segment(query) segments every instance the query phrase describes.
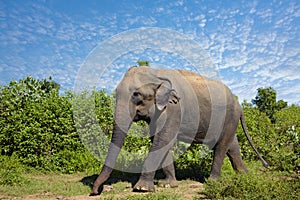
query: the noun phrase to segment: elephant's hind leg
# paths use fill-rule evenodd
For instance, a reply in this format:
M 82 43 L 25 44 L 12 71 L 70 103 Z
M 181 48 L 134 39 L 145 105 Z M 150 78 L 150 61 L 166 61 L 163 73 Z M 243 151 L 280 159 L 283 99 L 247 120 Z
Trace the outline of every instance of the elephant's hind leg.
M 247 174 L 247 169 L 242 159 L 240 151 L 240 147 L 238 143 L 237 137 L 235 136 L 233 141 L 227 153 L 227 155 L 229 158 L 232 165 L 233 169 L 239 172 L 246 172 Z
M 223 166 L 224 159 L 229 149 L 231 149 L 231 147 L 232 145 L 232 150 L 231 150 L 230 155 L 236 154 L 236 148 L 233 148 L 236 146 L 234 141 L 236 136 L 233 134 L 229 134 L 232 132 L 233 128 L 234 127 L 230 124 L 229 124 L 225 127 L 224 128 L 223 133 L 220 134 L 223 136 L 220 140 L 213 149 L 214 149 L 213 163 L 212 166 L 210 177 L 211 179 L 215 179 L 215 180 L 219 178 L 221 174 L 222 164 Z M 239 159 L 234 159 L 234 162 L 235 164 L 238 160 Z M 236 144 L 238 145 L 237 142 L 236 140 Z M 237 156 L 233 156 L 234 158 Z M 225 134 L 226 132 L 227 134 L 227 135 Z
M 226 154 L 224 149 L 225 148 L 221 146 L 223 145 L 217 145 L 214 149 L 214 151 L 213 162 L 211 171 L 210 175 L 210 179 L 212 179 L 216 180 L 220 177 L 221 173 L 221 170 L 224 159 Z

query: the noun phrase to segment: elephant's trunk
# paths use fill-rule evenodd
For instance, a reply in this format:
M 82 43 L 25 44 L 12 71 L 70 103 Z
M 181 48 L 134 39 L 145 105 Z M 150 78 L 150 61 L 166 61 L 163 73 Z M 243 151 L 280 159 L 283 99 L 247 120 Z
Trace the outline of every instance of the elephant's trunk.
M 99 186 L 103 184 L 109 177 L 112 171 L 115 164 L 117 158 L 123 145 L 127 132 L 132 122 L 132 120 L 128 114 L 126 117 L 126 112 L 124 117 L 124 112 L 122 113 L 118 108 L 123 108 L 122 106 L 118 106 L 118 104 L 117 103 L 117 109 L 115 115 L 115 119 L 113 133 L 110 146 L 109 147 L 108 154 L 101 172 L 94 183 L 93 188 L 91 195 L 97 195 Z

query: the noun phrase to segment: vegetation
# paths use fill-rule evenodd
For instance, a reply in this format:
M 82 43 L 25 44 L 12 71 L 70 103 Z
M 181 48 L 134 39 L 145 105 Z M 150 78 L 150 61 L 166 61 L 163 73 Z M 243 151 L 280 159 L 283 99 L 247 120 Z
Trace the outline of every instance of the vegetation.
M 149 61 L 144 61 L 140 60 L 136 62 L 139 64 L 137 65 L 142 66 L 149 66 Z
M 276 101 L 276 91 L 271 87 L 267 87 L 269 88 L 258 88 L 257 90 L 258 92 L 256 97 L 252 101 L 253 104 L 262 112 L 266 113 L 266 114 L 270 119 L 274 124 L 276 120 L 275 114 L 277 110 L 278 111 L 282 109 L 287 107 L 287 102 L 286 102 L 282 100 Z
M 294 171 L 300 169 L 300 156 L 299 133 L 300 107 L 293 105 L 276 113 L 277 122 L 274 126 L 269 118 L 265 114 L 254 108 L 245 106 L 243 103 L 243 107 L 247 124 L 248 131 L 252 138 L 254 143 L 258 150 L 272 168 L 282 171 Z M 243 159 L 254 160 L 258 159 L 256 155 L 246 139 L 243 132 L 240 126 L 237 131 L 239 142 L 241 146 L 242 152 Z M 293 117 L 289 116 L 293 113 L 294 115 Z
M 28 77 L 18 82 L 13 81 L 7 86 L 2 87 L 0 93 L 0 149 L 1 155 L 10 156 L 14 155 L 22 163 L 28 166 L 48 170 L 60 171 L 66 173 L 71 173 L 77 171 L 82 171 L 89 163 L 93 159 L 88 153 L 80 141 L 74 125 L 73 119 L 71 99 L 72 95 L 69 93 L 65 95 L 59 95 L 59 85 L 51 80 L 46 80 L 38 81 L 31 77 Z
M 69 91 L 62 95 L 59 91 L 59 85 L 50 79 L 38 80 L 31 77 L 27 77 L 19 81 L 12 81 L 7 85 L 0 87 L 0 192 L 11 191 L 16 187 L 27 189 L 26 186 L 40 184 L 46 187 L 44 182 L 32 177 L 36 172 L 74 174 L 81 172 L 89 175 L 100 172 L 101 164 L 96 158 L 101 159 L 106 155 L 101 154 L 102 148 L 107 147 L 112 133 L 113 123 L 113 111 L 114 97 L 104 91 L 83 92 L 82 94 L 75 94 Z M 250 170 L 249 174 L 242 175 L 233 173 L 228 161 L 225 161 L 224 173 L 219 181 L 206 180 L 204 194 L 207 198 L 255 199 L 274 199 L 282 197 L 293 199 L 299 198 L 300 143 L 299 139 L 300 125 L 300 107 L 296 105 L 287 106 L 287 103 L 281 100 L 276 101 L 276 91 L 271 88 L 259 88 L 258 93 L 252 103 L 244 102 L 242 106 L 246 117 L 246 121 L 249 132 L 256 147 L 271 166 L 267 171 L 262 171 L 261 166 L 257 164 L 257 157 L 246 139 L 240 126 L 237 132 L 243 158 Z M 188 178 L 202 181 L 208 176 L 212 160 L 212 152 L 202 145 L 194 145 L 176 159 L 177 176 L 180 180 Z M 145 123 L 135 123 L 128 134 L 123 148 L 133 155 L 122 154 L 119 160 L 124 166 L 139 165 L 143 160 L 150 147 L 150 141 L 146 136 L 147 129 Z M 180 199 L 179 196 L 171 193 L 143 195 L 143 199 Z M 178 143 L 173 150 L 177 152 L 187 147 L 182 143 Z M 76 190 L 86 193 L 87 189 L 81 188 L 86 186 L 82 185 Z M 90 147 L 85 147 L 82 141 L 88 142 Z M 140 158 L 139 162 L 132 163 L 137 157 Z M 101 134 L 94 134 L 101 127 Z M 129 197 L 133 199 L 140 199 L 140 197 Z M 102 140 L 104 135 L 107 140 Z M 91 104 L 94 109 L 90 109 Z
M 224 167 L 227 172 L 217 181 L 211 180 L 207 180 L 206 184 L 204 185 L 205 189 L 203 192 L 207 198 L 212 199 L 267 199 L 298 199 L 300 192 L 300 185 L 299 178 L 293 177 L 285 172 L 267 171 L 262 171 L 259 163 L 252 163 L 252 167 L 248 174 L 240 174 L 229 172 L 228 167 L 229 165 Z

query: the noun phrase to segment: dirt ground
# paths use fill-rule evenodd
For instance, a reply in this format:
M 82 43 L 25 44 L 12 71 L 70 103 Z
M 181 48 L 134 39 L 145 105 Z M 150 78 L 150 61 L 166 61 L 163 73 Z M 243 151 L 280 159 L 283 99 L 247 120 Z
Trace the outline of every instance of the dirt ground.
M 139 196 L 138 199 L 143 199 L 143 196 L 145 196 L 145 199 L 149 199 L 149 195 L 155 195 L 156 197 L 160 195 L 176 194 L 180 200 L 192 200 L 196 198 L 202 199 L 206 199 L 202 194 L 201 196 L 201 191 L 203 191 L 203 184 L 199 182 L 189 180 L 179 181 L 179 186 L 176 188 L 162 188 L 156 187 L 155 193 L 139 193 L 133 192 L 130 186 L 127 185 L 130 183 L 118 183 L 114 185 L 104 185 L 101 195 L 95 196 L 89 196 L 89 194 L 86 194 L 74 196 L 70 196 L 56 195 L 50 192 L 45 191 L 35 194 L 19 197 L 4 197 L 0 195 L 0 200 L 58 200 L 94 200 L 117 199 L 131 199 L 134 197 Z M 138 198 L 133 198 L 136 199 Z

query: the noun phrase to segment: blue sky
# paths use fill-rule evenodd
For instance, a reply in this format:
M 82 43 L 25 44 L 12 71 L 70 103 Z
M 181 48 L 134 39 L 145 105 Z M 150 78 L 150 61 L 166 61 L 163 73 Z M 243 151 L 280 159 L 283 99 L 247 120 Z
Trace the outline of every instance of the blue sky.
M 51 77 L 61 85 L 63 90 L 72 89 L 79 71 L 88 56 L 99 45 L 120 33 L 143 27 L 153 27 L 170 29 L 184 35 L 192 40 L 196 41 L 209 56 L 217 69 L 221 80 L 230 87 L 240 100 L 245 99 L 249 101 L 255 97 L 257 88 L 271 86 L 276 89 L 278 98 L 293 103 L 299 103 L 300 97 L 300 1 L 226 1 L 190 1 L 186 0 L 170 1 L 151 1 L 131 0 L 123 1 L 101 0 L 97 1 L 61 0 L 40 1 L 0 0 L 0 84 L 7 84 L 11 80 L 18 80 L 30 75 L 39 79 Z M 126 59 L 121 58 L 116 59 L 112 66 L 120 65 L 118 68 L 111 67 L 111 74 L 102 78 L 104 82 L 115 84 L 120 80 L 122 73 L 139 59 L 146 59 L 150 61 L 150 65 L 169 65 L 173 68 L 186 68 L 184 61 L 177 61 L 171 64 L 170 59 L 163 59 L 165 52 L 148 53 L 143 51 L 132 52 Z M 119 70 L 121 65 L 123 70 Z

